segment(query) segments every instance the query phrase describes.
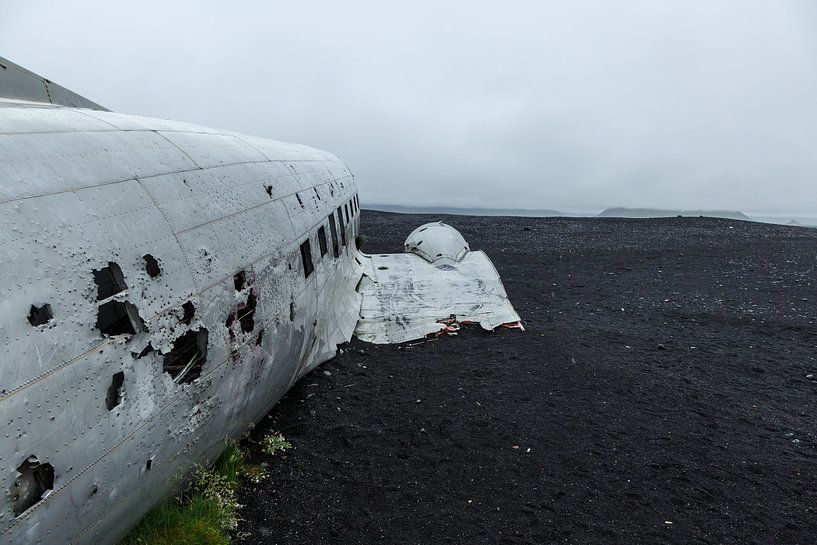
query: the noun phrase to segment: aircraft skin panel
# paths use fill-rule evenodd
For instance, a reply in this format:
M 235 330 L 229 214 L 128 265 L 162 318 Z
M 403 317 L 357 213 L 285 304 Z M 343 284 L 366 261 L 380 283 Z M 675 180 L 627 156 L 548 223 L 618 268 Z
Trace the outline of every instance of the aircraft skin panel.
M 0 338 L 9 351 L 0 375 L 0 411 L 4 416 L 0 449 L 0 543 L 114 543 L 194 465 L 217 457 L 227 437 L 238 437 L 263 416 L 299 377 L 335 354 L 338 344 L 348 341 L 354 329 L 361 296 L 355 290 L 362 273 L 355 246 L 357 219 L 344 222 L 346 243 L 335 258 L 327 217 L 357 194 L 350 170 L 332 155 L 303 146 L 275 143 L 155 120 L 96 111 L 46 107 L 6 100 L 0 112 L 0 184 L 0 272 L 11 287 L 0 300 Z M 30 456 L 53 468 L 53 485 L 29 507 L 17 513 L 12 493 Z M 317 231 L 323 225 L 330 249 L 322 256 Z M 308 268 L 301 245 L 307 242 L 310 251 Z
M 144 117 L 136 115 L 106 111 L 101 112 L 92 110 L 72 110 L 85 117 L 96 120 L 115 130 L 128 131 L 171 131 L 212 134 L 222 134 L 226 132 L 195 124 L 172 120 Z
M 156 133 L 150 132 L 94 131 L 90 132 L 15 134 L 0 135 L 0 148 L 3 154 L 0 172 L 0 202 L 89 188 L 167 173 L 198 169 L 196 165 L 175 146 Z
M 132 295 L 137 283 L 150 284 L 142 255 L 153 254 L 163 259 L 163 281 L 179 286 L 192 286 L 192 276 L 182 257 L 182 251 L 160 212 L 137 182 L 130 182 L 0 204 L 0 275 L 15 291 L 0 298 L 0 337 L 22 355 L 36 354 L 35 358 L 26 357 L 26 364 L 4 365 L 0 382 L 0 399 L 44 374 L 65 365 L 106 341 L 94 327 L 97 315 L 97 304 L 77 305 L 78 298 L 96 303 L 97 291 L 92 270 L 106 267 L 109 261 L 116 261 L 129 282 L 129 290 L 117 298 Z M 160 298 L 142 297 L 139 291 L 139 310 L 144 320 L 151 320 L 167 305 Z M 31 306 L 50 305 L 53 315 L 59 317 L 35 328 L 26 320 Z M 190 296 L 191 291 L 179 290 L 178 297 Z
M 206 169 L 227 164 L 234 164 L 264 162 L 270 162 L 265 156 L 254 148 L 233 136 L 221 134 L 168 131 L 156 132 L 178 148 L 200 168 Z
M 20 102 L 4 102 L 0 98 L 0 109 L 2 113 L 0 117 L 0 134 L 12 134 L 16 133 L 25 134 L 44 132 L 69 132 L 67 133 L 98 131 L 102 132 L 116 130 L 108 124 L 76 110 L 57 107 L 44 108 L 22 107 Z
M 343 164 L 338 162 L 338 158 L 328 152 L 314 148 L 299 144 L 280 142 L 237 133 L 228 133 L 243 141 L 261 153 L 271 161 L 325 161 L 330 163 L 334 163 L 345 168 Z
M 177 232 L 184 232 L 217 220 L 239 214 L 254 207 L 273 205 L 283 196 L 297 190 L 298 186 L 290 173 L 281 172 L 285 167 L 275 164 L 263 163 L 259 164 L 242 164 L 156 176 L 139 180 L 142 184 L 167 211 L 173 215 L 172 220 Z M 271 185 L 274 189 L 271 196 L 266 191 Z

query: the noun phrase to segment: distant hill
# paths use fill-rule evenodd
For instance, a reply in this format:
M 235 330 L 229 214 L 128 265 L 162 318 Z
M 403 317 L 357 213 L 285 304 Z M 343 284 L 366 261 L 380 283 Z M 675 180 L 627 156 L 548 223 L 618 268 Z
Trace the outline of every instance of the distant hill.
M 783 225 L 806 227 L 812 228 L 817 227 L 817 217 L 801 216 L 799 215 L 795 216 L 791 215 L 783 216 L 772 216 L 759 214 L 754 216 L 756 220 L 766 223 L 773 223 Z
M 753 221 L 753 219 L 738 211 L 706 210 L 669 210 L 642 208 L 633 208 L 617 207 L 607 209 L 598 214 L 598 217 L 642 218 L 657 218 L 682 216 L 687 217 L 697 217 L 702 216 L 729 219 L 748 221 Z
M 363 208 L 373 210 L 402 213 L 419 214 L 441 214 L 458 215 L 481 216 L 513 216 L 536 217 L 562 217 L 567 215 L 557 211 L 541 209 L 534 210 L 522 209 L 478 208 L 438 207 L 440 206 L 420 207 L 416 207 L 382 204 L 364 204 Z
M 785 225 L 811 227 L 817 227 L 817 217 L 804 217 L 755 215 L 751 217 L 739 211 L 711 210 L 680 210 L 616 207 L 607 209 L 597 214 L 591 212 L 575 213 L 568 213 L 547 209 L 532 209 L 474 208 L 439 206 L 421 206 L 417 207 L 386 204 L 374 204 L 364 203 L 361 207 L 371 210 L 409 214 L 465 215 L 472 216 L 507 216 L 530 217 L 578 217 L 661 218 L 682 216 L 687 217 L 697 217 L 702 216 L 747 221 L 755 221 Z

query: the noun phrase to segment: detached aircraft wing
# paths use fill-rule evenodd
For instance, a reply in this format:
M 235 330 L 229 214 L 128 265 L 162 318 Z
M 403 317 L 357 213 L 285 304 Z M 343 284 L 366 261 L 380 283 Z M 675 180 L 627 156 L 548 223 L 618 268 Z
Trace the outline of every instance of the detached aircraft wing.
M 439 222 L 422 225 L 409 235 L 405 243 L 406 253 L 371 255 L 364 263 L 364 275 L 358 289 L 362 296 L 361 311 L 355 334 L 364 341 L 381 344 L 400 343 L 423 337 L 429 334 L 456 330 L 460 324 L 477 323 L 488 331 L 501 326 L 522 328 L 520 318 L 511 305 L 498 274 L 491 261 L 483 251 L 471 251 L 461 234 L 451 226 Z

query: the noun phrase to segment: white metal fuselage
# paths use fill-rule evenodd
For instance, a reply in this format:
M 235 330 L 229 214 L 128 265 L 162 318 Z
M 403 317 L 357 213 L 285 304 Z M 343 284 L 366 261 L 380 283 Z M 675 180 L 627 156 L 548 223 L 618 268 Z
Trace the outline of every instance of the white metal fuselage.
M 0 543 L 114 543 L 195 464 L 212 460 L 223 448 L 226 439 L 239 437 L 258 421 L 298 378 L 335 355 L 337 344 L 350 340 L 358 318 L 360 295 L 354 290 L 363 273 L 354 243 L 360 220 L 353 174 L 336 156 L 314 149 L 163 120 L 0 98 L 0 276 L 3 280 L 0 321 L 3 352 L 0 376 Z M 21 474 L 32 467 L 51 468 L 53 483 L 39 495 L 21 488 Z

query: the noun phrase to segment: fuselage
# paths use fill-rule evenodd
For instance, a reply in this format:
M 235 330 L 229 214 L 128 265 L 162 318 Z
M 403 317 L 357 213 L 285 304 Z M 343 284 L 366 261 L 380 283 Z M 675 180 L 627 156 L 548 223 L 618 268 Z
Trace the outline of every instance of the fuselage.
M 353 174 L 336 156 L 315 149 L 186 124 L 93 110 L 0 99 L 0 279 L 0 336 L 4 353 L 0 378 L 0 543 L 113 543 L 194 467 L 218 456 L 227 439 L 239 437 L 258 421 L 299 377 L 335 355 L 338 344 L 349 340 L 357 322 L 361 296 L 354 290 L 362 274 L 355 244 L 359 226 L 359 206 Z

